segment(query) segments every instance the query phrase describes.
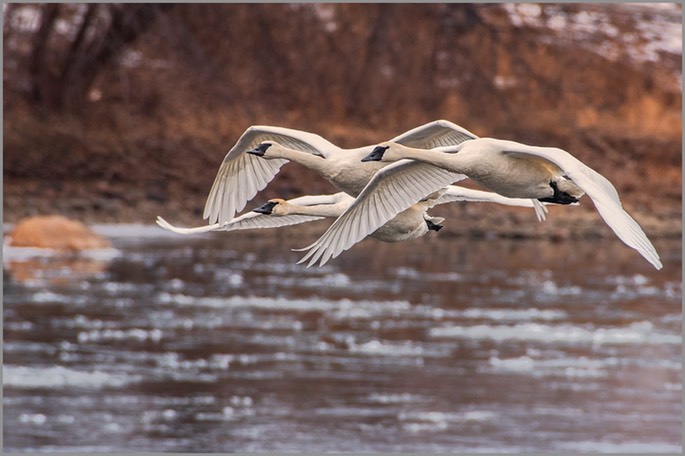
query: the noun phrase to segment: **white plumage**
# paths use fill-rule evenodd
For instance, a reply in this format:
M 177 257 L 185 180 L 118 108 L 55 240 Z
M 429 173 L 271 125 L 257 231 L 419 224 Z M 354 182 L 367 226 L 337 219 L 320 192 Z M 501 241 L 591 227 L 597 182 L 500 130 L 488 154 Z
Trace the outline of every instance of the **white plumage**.
M 180 234 L 197 234 L 215 231 L 233 231 L 251 229 L 274 228 L 319 220 L 327 217 L 321 207 L 328 207 L 327 211 L 331 212 L 331 207 L 335 207 L 332 213 L 336 216 L 343 212 L 352 202 L 354 198 L 342 192 L 332 195 L 309 195 L 288 200 L 289 207 L 293 209 L 289 213 L 272 216 L 253 211 L 247 212 L 227 222 L 217 223 L 191 228 L 178 227 L 171 224 L 160 216 L 157 217 L 156 223 L 161 227 L 169 231 Z
M 327 218 L 337 218 L 351 206 L 355 199 L 343 192 L 330 195 L 310 195 L 288 200 L 276 198 L 250 212 L 241 215 L 228 222 L 190 228 L 176 227 L 161 217 L 157 217 L 157 224 L 164 229 L 180 234 L 196 234 L 217 231 L 229 231 L 250 229 L 273 228 L 297 224 Z M 431 229 L 429 225 L 436 225 L 442 222 L 443 218 L 431 217 L 426 211 L 435 205 L 459 201 L 490 202 L 513 206 L 533 207 L 531 200 L 507 198 L 494 193 L 455 186 L 448 186 L 406 209 L 368 235 L 384 242 L 397 242 L 417 238 L 424 235 Z M 348 249 L 352 244 L 339 250 Z
M 575 203 L 584 194 L 588 195 L 607 224 L 624 243 L 637 251 L 657 269 L 662 267 L 658 254 L 638 223 L 623 209 L 617 191 L 607 179 L 562 149 L 547 147 L 530 146 L 516 142 L 487 138 L 479 138 L 466 141 L 456 146 L 440 147 L 429 150 L 418 149 L 391 142 L 381 143 L 364 161 L 400 162 L 380 170 L 359 195 L 355 201 L 318 240 L 308 247 L 309 252 L 301 261 L 309 260 L 309 266 L 318 260 L 322 264 L 365 236 L 407 207 L 451 182 L 468 177 L 487 188 L 507 197 L 540 199 L 567 204 Z M 367 216 L 369 212 L 376 214 L 372 219 Z
M 386 163 L 368 163 L 362 167 L 358 166 L 360 160 L 373 150 L 374 145 L 350 149 L 342 149 L 316 134 L 287 128 L 268 126 L 252 126 L 247 129 L 223 159 L 206 202 L 203 217 L 211 224 L 231 221 L 237 212 L 241 211 L 250 200 L 271 181 L 285 163 L 293 161 L 312 169 L 339 189 L 353 196 L 357 195 L 374 175 Z M 452 145 L 478 137 L 467 130 L 446 120 L 438 120 L 419 126 L 396 137 L 391 141 L 418 148 L 429 148 Z M 253 150 L 264 141 L 276 143 L 265 151 L 261 157 L 244 152 Z

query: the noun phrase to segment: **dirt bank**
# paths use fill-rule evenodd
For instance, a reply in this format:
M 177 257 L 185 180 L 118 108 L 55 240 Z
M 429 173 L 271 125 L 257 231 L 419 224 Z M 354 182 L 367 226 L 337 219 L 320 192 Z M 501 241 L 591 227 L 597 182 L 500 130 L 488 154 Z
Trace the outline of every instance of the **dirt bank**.
M 159 17 L 98 72 L 82 106 L 57 109 L 44 105 L 25 85 L 31 80 L 31 46 L 40 30 L 8 22 L 5 45 L 3 204 L 5 222 L 13 223 L 28 215 L 60 214 L 88 222 L 153 222 L 158 214 L 177 224 L 199 225 L 206 197 L 223 156 L 247 127 L 254 124 L 277 125 L 316 132 L 344 148 L 372 144 L 434 119 L 446 118 L 480 135 L 562 147 L 610 179 L 617 188 L 625 206 L 651 236 L 681 236 L 682 203 L 680 49 L 667 48 L 669 41 L 652 30 L 667 32 L 680 22 L 680 10 L 612 6 L 549 5 L 523 8 L 498 5 L 181 5 L 158 13 Z M 444 233 L 478 236 L 612 236 L 587 198 L 579 208 L 552 208 L 548 222 L 539 225 L 528 211 L 475 204 L 456 204 L 433 210 L 448 217 Z M 313 173 L 291 163 L 247 207 L 257 206 L 269 197 L 288 197 L 337 191 Z M 79 20 L 78 7 L 60 13 L 64 21 Z M 36 7 L 20 6 L 11 10 L 24 13 Z M 254 34 L 255 23 L 264 33 Z

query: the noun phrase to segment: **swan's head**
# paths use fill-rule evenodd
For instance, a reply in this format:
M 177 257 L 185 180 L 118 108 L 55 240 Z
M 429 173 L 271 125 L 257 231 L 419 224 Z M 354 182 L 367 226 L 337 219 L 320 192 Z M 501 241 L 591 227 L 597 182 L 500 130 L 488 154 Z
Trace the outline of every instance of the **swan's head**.
M 285 200 L 279 198 L 275 198 L 270 200 L 266 203 L 252 211 L 255 212 L 267 215 L 287 215 L 287 204 Z
M 365 157 L 361 160 L 362 162 L 377 161 L 382 161 L 385 156 L 386 152 L 390 147 L 390 145 L 380 144 L 375 147 L 370 154 Z
M 393 142 L 384 142 L 377 145 L 372 151 L 372 152 L 361 160 L 363 162 L 375 161 L 388 162 L 393 162 L 402 159 L 407 152 L 407 148 L 400 144 Z
M 324 154 L 314 145 L 303 142 L 298 145 L 292 146 L 292 142 L 285 142 L 289 145 L 285 145 L 273 140 L 269 140 L 260 142 L 257 146 L 250 150 L 245 151 L 245 153 L 258 156 L 264 159 L 285 159 L 290 160 L 299 155 L 305 155 L 325 158 Z
M 253 149 L 246 151 L 246 153 L 254 155 L 261 157 L 268 158 L 268 156 L 264 156 L 267 154 L 267 150 L 275 144 L 277 144 L 277 143 L 270 141 L 266 141 L 262 142 Z

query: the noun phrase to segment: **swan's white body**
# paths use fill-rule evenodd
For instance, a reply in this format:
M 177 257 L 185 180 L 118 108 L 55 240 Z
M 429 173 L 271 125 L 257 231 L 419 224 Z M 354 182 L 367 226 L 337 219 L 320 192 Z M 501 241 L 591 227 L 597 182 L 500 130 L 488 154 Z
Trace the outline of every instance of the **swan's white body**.
M 373 152 L 380 151 L 375 158 L 386 162 L 402 161 L 382 169 L 368 184 L 355 201 L 317 241 L 305 249 L 310 251 L 300 262 L 309 260 L 309 266 L 318 260 L 322 264 L 365 236 L 369 232 L 421 198 L 449 184 L 451 179 L 465 175 L 487 188 L 507 197 L 543 199 L 557 198 L 560 193 L 574 201 L 585 193 L 591 198 L 600 215 L 620 239 L 630 247 L 636 250 L 656 268 L 661 269 L 662 265 L 655 249 L 637 222 L 623 209 L 617 191 L 607 179 L 562 149 L 547 147 L 530 146 L 515 142 L 488 138 L 480 138 L 466 141 L 456 146 L 435 148 L 430 150 L 417 149 L 390 142 L 380 144 Z M 417 172 L 395 172 L 405 167 L 406 159 L 415 160 Z M 433 172 L 431 168 L 443 170 L 444 173 Z M 374 213 L 373 218 L 369 218 L 368 213 Z M 411 193 L 404 190 L 411 187 Z
M 277 199 L 270 200 L 270 214 L 249 212 L 227 222 L 192 228 L 183 228 L 174 226 L 159 216 L 156 222 L 160 227 L 179 234 L 195 234 L 216 231 L 227 231 L 264 228 L 274 228 L 328 218 L 337 218 L 353 204 L 355 198 L 343 192 L 335 194 L 306 196 L 289 200 Z M 531 199 L 519 199 L 507 198 L 495 193 L 455 186 L 447 186 L 399 213 L 393 218 L 368 235 L 383 242 L 397 242 L 418 238 L 429 232 L 428 221 L 438 225 L 444 219 L 428 215 L 427 210 L 436 205 L 460 201 L 483 202 L 492 202 L 510 206 L 533 207 Z
M 318 135 L 303 131 L 271 126 L 252 126 L 245 131 L 223 160 L 206 201 L 203 216 L 209 224 L 230 222 L 238 211 L 273 179 L 283 165 L 289 161 L 293 161 L 312 169 L 339 189 L 356 197 L 377 171 L 386 165 L 385 163 L 368 163 L 364 166 L 359 166 L 360 160 L 371 152 L 373 145 L 351 149 L 342 149 Z M 438 120 L 415 128 L 396 137 L 391 141 L 417 148 L 431 148 L 456 144 L 478 137 L 465 129 L 446 120 Z M 267 141 L 272 141 L 283 147 L 270 147 L 262 157 L 244 153 Z

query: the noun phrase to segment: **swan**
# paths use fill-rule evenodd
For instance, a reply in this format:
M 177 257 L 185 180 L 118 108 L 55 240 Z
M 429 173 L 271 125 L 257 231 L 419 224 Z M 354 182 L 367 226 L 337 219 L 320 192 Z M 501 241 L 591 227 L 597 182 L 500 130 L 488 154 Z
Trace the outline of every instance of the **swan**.
M 174 226 L 159 215 L 155 221 L 159 226 L 169 231 L 180 234 L 195 234 L 216 231 L 228 231 L 267 228 L 273 228 L 297 224 L 328 218 L 336 218 L 344 212 L 354 201 L 354 197 L 342 192 L 331 195 L 306 196 L 306 202 L 299 198 L 288 200 L 277 198 L 271 199 L 266 203 L 228 222 L 190 228 L 186 228 Z M 385 242 L 397 242 L 417 238 L 432 230 L 439 231 L 442 227 L 443 218 L 429 216 L 425 211 L 434 203 L 435 198 L 428 198 L 405 210 L 373 232 L 369 236 Z M 436 198 L 443 193 L 438 191 Z
M 227 231 L 262 228 L 274 228 L 328 218 L 337 218 L 353 204 L 355 198 L 343 192 L 330 195 L 310 195 L 288 200 L 275 198 L 245 214 L 227 222 L 191 228 L 176 227 L 158 215 L 156 222 L 162 228 L 180 234 L 194 234 L 215 231 Z M 444 218 L 428 216 L 427 210 L 436 205 L 460 201 L 481 202 L 492 202 L 510 206 L 533 207 L 531 199 L 517 199 L 504 197 L 495 193 L 450 185 L 432 194 L 401 212 L 371 233 L 370 237 L 386 242 L 398 242 L 418 238 L 431 231 L 439 231 Z
M 191 228 L 175 227 L 159 215 L 156 220 L 157 225 L 169 231 L 179 234 L 196 234 L 217 231 L 231 231 L 251 229 L 274 228 L 304 223 L 323 219 L 327 217 L 338 217 L 355 199 L 343 192 L 331 195 L 308 195 L 291 199 L 287 201 L 280 199 L 270 200 L 270 203 L 277 200 L 290 209 L 287 213 L 281 210 L 277 211 L 277 217 L 266 216 L 263 209 L 266 204 L 226 222 L 217 223 Z
M 408 172 L 402 173 L 392 172 L 392 166 L 403 167 L 401 163 L 408 159 L 453 173 L 467 176 L 487 189 L 511 198 L 532 198 L 544 203 L 577 204 L 581 196 L 587 194 L 606 223 L 625 244 L 637 251 L 657 269 L 662 269 L 662 264 L 655 249 L 639 225 L 623 208 L 616 190 L 609 180 L 562 149 L 527 145 L 512 141 L 489 138 L 475 138 L 454 146 L 441 147 L 425 150 L 390 142 L 380 143 L 363 161 L 399 162 L 384 168 L 370 181 L 347 211 L 340 216 L 318 240 L 304 249 L 309 251 L 299 263 L 309 260 L 309 266 L 320 260 L 320 264 L 340 253 L 341 249 L 357 241 L 416 200 L 449 184 L 450 174 L 420 173 Z M 368 216 L 369 211 L 375 214 L 371 221 Z M 405 187 L 412 187 L 412 192 L 404 191 Z
M 386 163 L 369 163 L 363 167 L 357 166 L 360 160 L 372 150 L 374 145 L 350 149 L 342 149 L 320 136 L 309 132 L 280 127 L 257 125 L 248 128 L 225 156 L 219 168 L 204 207 L 203 217 L 209 224 L 229 222 L 251 199 L 271 181 L 285 163 L 292 161 L 310 168 L 329 181 L 337 188 L 353 196 L 357 196 L 372 177 Z M 451 122 L 444 120 L 436 120 L 410 130 L 396 137 L 391 141 L 412 147 L 425 148 L 454 145 L 466 140 L 477 138 L 475 134 Z

